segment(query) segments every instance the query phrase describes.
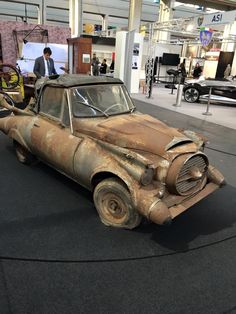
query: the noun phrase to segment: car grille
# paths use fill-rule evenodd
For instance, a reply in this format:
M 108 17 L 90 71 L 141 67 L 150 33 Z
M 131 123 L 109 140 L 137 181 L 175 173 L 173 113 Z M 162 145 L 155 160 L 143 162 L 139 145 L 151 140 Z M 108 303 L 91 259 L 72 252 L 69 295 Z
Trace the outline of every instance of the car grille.
M 203 178 L 207 168 L 206 161 L 200 154 L 189 159 L 183 166 L 181 170 L 177 179 L 176 186 L 176 188 L 179 194 L 184 194 L 190 190 L 191 190 L 196 187 Z M 202 175 L 203 176 L 198 179 L 194 180 L 192 180 L 191 175 L 191 169 L 193 169 L 193 167 L 198 168 L 198 169 Z
M 189 195 L 195 192 L 201 188 L 204 181 L 206 181 L 206 176 L 208 165 L 208 160 L 206 156 L 201 153 L 191 155 L 190 154 L 177 157 L 173 162 L 168 172 L 167 179 L 167 186 L 171 192 L 180 195 Z

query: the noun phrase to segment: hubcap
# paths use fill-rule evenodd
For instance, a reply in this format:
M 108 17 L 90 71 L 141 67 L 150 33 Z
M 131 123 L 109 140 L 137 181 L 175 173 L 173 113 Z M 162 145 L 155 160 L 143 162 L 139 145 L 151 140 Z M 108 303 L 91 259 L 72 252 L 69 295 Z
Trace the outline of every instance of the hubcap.
M 185 97 L 187 101 L 191 102 L 195 102 L 198 98 L 199 92 L 194 88 L 190 88 L 192 89 L 188 89 L 185 93 Z
M 114 193 L 106 193 L 103 195 L 102 204 L 102 211 L 105 216 L 109 217 L 109 219 L 114 219 L 114 222 L 118 220 L 122 220 L 126 217 L 127 213 L 127 209 L 125 204 L 118 196 L 113 194 Z

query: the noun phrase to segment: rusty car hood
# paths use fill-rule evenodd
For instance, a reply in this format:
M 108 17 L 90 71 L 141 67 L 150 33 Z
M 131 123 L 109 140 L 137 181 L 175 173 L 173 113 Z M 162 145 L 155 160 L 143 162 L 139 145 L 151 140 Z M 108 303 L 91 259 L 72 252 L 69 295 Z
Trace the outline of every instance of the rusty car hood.
M 101 118 L 75 119 L 74 124 L 74 128 L 76 135 L 80 136 L 85 134 L 100 140 L 125 148 L 161 155 L 163 156 L 166 152 L 174 149 L 177 153 L 178 148 L 182 147 L 179 152 L 183 152 L 183 144 L 185 152 L 192 151 L 197 151 L 196 146 L 191 139 L 179 132 L 174 128 L 169 127 L 160 121 L 148 115 L 135 113 L 131 114 L 127 114 L 105 118 Z

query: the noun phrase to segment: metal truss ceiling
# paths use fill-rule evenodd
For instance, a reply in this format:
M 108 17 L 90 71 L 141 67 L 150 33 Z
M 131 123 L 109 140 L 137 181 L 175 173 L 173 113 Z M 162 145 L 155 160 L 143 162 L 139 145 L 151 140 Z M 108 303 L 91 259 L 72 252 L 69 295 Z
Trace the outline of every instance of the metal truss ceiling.
M 46 19 L 45 24 L 63 24 L 61 25 L 69 24 L 69 0 L 12 0 L 8 1 L 4 0 L 0 0 L 0 19 L 17 20 L 19 21 L 24 20 L 27 14 L 27 23 L 37 23 L 38 9 L 41 8 L 42 3 L 44 3 L 46 10 Z M 102 15 L 108 15 L 108 25 L 123 28 L 128 26 L 129 4 L 131 0 L 118 0 L 114 1 L 106 0 L 82 0 L 83 8 L 83 23 L 100 24 L 102 23 Z M 236 10 L 236 0 L 178 0 L 179 2 L 214 8 L 218 10 Z M 141 22 L 144 23 L 156 22 L 158 20 L 159 10 L 159 5 L 155 4 L 152 0 L 143 0 L 142 9 Z M 174 8 L 174 12 L 173 18 L 185 18 L 190 16 L 199 15 L 202 13 L 183 4 Z

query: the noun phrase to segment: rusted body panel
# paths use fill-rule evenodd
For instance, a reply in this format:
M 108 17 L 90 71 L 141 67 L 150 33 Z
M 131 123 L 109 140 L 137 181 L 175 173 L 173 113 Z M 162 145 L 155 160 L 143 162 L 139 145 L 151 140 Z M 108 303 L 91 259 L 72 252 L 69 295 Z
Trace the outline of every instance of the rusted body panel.
M 70 121 L 67 126 L 63 124 L 63 116 L 59 119 L 40 112 L 35 112 L 28 108 L 24 110 L 13 108 L 13 114 L 0 120 L 0 129 L 28 151 L 85 187 L 96 192 L 96 188 L 99 182 L 108 178 L 118 178 L 129 192 L 133 208 L 141 215 L 159 224 L 167 223 L 182 212 L 224 184 L 224 178 L 218 170 L 209 165 L 207 157 L 200 150 L 204 142 L 203 138 L 193 132 L 184 132 L 170 127 L 152 117 L 136 112 L 110 116 L 77 118 L 73 116 L 71 104 L 68 102 Z M 69 88 L 71 83 L 60 81 L 47 83 L 52 87 L 58 84 L 62 88 Z M 86 78 L 88 85 L 95 84 L 93 80 Z M 71 86 L 75 85 L 77 78 L 73 76 Z M 118 79 L 113 84 L 121 84 Z M 110 207 L 115 208 L 113 200 Z M 111 80 L 103 81 L 107 84 Z M 116 211 L 114 217 L 119 216 Z M 9 108 L 8 103 L 3 105 Z
M 81 132 L 104 141 L 115 145 L 133 150 L 136 149 L 142 152 L 148 152 L 156 155 L 157 154 L 161 156 L 165 155 L 167 150 L 174 146 L 176 142 L 187 144 L 192 144 L 190 150 L 194 153 L 197 149 L 195 144 L 188 138 L 184 136 L 175 129 L 167 127 L 165 124 L 155 119 L 150 116 L 137 113 L 138 114 L 117 116 L 109 118 L 109 120 L 103 118 L 101 119 L 90 119 L 78 120 L 74 122 L 74 129 L 77 134 Z M 185 153 L 188 148 L 186 144 L 185 149 Z

